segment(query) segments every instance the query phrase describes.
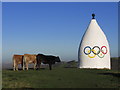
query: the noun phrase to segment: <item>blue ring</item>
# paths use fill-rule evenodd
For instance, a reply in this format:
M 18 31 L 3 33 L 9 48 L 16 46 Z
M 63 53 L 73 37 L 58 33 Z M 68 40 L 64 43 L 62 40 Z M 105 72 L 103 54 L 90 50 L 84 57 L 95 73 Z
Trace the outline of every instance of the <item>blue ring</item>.
M 84 53 L 87 55 L 91 53 L 91 48 L 88 46 L 87 45 L 84 49 Z M 87 48 L 90 48 L 90 52 L 88 53 L 85 52 L 86 47 Z

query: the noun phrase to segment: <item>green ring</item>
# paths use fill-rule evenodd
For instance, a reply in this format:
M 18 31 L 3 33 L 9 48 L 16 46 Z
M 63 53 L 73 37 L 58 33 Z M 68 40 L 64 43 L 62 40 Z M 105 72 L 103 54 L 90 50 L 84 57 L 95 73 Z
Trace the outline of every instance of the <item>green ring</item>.
M 106 55 L 104 53 L 103 56 L 100 56 L 98 53 L 98 57 L 102 58 Z

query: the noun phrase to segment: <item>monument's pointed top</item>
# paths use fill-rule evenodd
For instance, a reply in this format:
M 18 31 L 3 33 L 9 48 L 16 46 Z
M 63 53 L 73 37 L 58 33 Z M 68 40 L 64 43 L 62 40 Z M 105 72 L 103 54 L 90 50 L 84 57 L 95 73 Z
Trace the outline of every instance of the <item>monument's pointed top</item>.
M 95 14 L 93 12 L 92 17 L 92 19 L 95 19 Z

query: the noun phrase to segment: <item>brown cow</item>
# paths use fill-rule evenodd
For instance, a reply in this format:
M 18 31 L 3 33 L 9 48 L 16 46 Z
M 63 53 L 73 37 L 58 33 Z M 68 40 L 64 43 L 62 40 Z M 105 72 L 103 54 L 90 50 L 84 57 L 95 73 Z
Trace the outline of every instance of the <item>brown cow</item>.
M 18 70 L 18 66 L 20 63 L 23 69 L 23 55 L 13 55 L 13 68 L 14 72 L 16 70 Z
M 36 55 L 28 54 L 24 54 L 24 57 L 23 61 L 25 65 L 22 65 L 25 66 L 28 71 L 28 64 L 34 63 L 34 69 L 36 69 L 37 62 L 36 57 Z M 23 67 L 23 68 L 24 68 L 25 67 Z

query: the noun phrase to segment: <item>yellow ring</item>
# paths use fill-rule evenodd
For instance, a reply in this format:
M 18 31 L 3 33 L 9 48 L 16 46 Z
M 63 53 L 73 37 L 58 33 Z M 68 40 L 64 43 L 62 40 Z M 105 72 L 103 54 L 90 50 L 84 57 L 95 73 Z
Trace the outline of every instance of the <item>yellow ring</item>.
M 90 55 L 89 53 L 88 57 L 93 58 L 97 55 L 94 54 L 94 56 L 90 56 Z M 96 53 L 96 52 L 93 48 L 92 51 Z M 90 51 L 91 50 L 87 51 L 90 52 Z

